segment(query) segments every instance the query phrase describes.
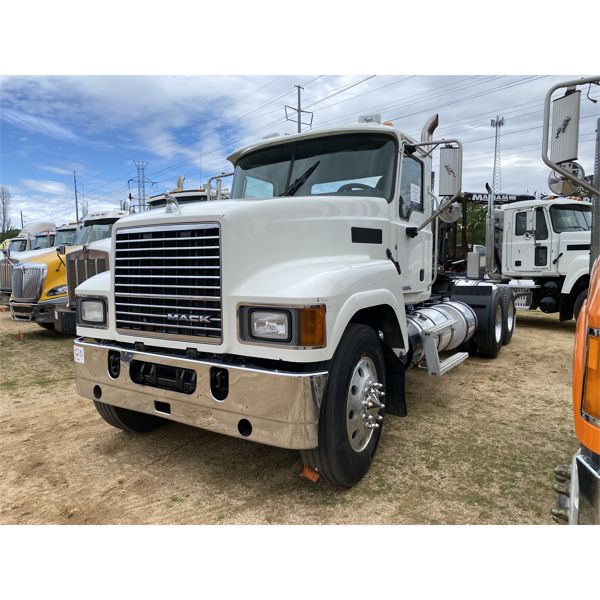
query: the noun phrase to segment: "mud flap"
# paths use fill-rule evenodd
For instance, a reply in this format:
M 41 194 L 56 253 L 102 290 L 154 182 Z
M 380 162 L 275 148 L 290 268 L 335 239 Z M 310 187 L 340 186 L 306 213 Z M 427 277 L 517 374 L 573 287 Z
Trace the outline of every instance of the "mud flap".
M 385 413 L 401 417 L 407 417 L 407 411 L 405 389 L 405 367 L 403 363 L 394 353 L 389 347 L 384 345 L 384 357 L 386 372 L 386 380 Z

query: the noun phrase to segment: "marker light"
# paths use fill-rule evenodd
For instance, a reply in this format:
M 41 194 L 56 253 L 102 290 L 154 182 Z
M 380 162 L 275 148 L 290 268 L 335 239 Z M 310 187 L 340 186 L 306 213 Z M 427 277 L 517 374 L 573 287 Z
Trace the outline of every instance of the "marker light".
M 323 347 L 326 345 L 325 330 L 325 306 L 324 305 L 313 307 L 299 309 L 300 330 L 299 337 L 299 345 L 305 347 Z

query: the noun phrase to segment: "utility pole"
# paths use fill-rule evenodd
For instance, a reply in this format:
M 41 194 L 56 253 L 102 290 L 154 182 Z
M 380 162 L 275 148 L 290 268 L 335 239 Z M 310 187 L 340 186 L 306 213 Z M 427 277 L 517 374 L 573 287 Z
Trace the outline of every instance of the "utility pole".
M 292 107 L 288 105 L 285 105 L 285 113 L 287 121 L 295 121 L 297 124 L 297 132 L 300 133 L 302 132 L 302 125 L 312 126 L 313 118 L 313 113 L 309 111 L 303 111 L 301 108 L 301 92 L 304 88 L 300 85 L 296 85 L 293 87 L 297 88 L 297 107 Z M 306 122 L 302 121 L 302 114 L 310 115 L 310 121 Z M 288 109 L 295 112 L 296 116 L 292 119 L 288 113 Z
M 76 221 L 79 222 L 78 198 L 77 193 L 77 188 L 76 173 L 77 172 L 73 171 L 74 186 L 75 200 L 76 217 Z
M 495 149 L 494 158 L 493 181 L 492 187 L 494 194 L 499 194 L 501 191 L 501 168 L 500 145 L 500 129 L 505 123 L 504 117 L 496 116 L 496 118 L 491 120 L 491 125 L 495 130 Z
M 21 226 L 22 230 L 24 227 L 24 223 L 22 210 L 21 212 L 20 210 Z
M 298 92 L 297 91 L 298 96 L 297 113 L 297 119 L 298 133 L 301 133 L 302 129 L 301 128 L 302 125 L 301 120 L 301 92 L 304 88 L 303 87 L 299 85 L 295 85 L 294 87 L 296 87 Z

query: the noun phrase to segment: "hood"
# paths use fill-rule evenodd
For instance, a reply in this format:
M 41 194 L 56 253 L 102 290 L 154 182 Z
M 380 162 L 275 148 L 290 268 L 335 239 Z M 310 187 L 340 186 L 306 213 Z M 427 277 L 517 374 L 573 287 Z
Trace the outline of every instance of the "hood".
M 236 258 L 246 264 L 252 258 L 256 261 L 273 263 L 273 252 L 282 258 L 300 258 L 321 257 L 329 255 L 368 255 L 385 256 L 385 248 L 389 247 L 389 216 L 390 206 L 384 198 L 326 196 L 294 197 L 254 200 L 225 200 L 192 204 L 180 207 L 177 212 L 168 213 L 162 209 L 146 212 L 121 219 L 115 226 L 113 234 L 124 228 L 146 225 L 164 225 L 195 222 L 220 222 L 223 243 L 227 245 L 224 254 L 230 260 Z M 353 229 L 378 229 L 381 243 L 361 243 L 353 240 Z M 231 256 L 234 248 L 237 256 Z

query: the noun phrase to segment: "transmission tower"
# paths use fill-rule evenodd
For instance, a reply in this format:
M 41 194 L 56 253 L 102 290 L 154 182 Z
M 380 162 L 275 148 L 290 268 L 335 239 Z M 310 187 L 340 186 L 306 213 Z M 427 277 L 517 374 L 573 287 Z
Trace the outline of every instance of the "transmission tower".
M 286 121 L 293 121 L 297 123 L 297 133 L 302 133 L 302 124 L 312 127 L 313 118 L 314 114 L 311 112 L 302 110 L 301 105 L 301 92 L 304 88 L 298 84 L 293 87 L 297 88 L 297 108 L 287 105 L 284 106 L 285 111 L 285 115 Z M 304 121 L 302 119 L 302 114 L 310 115 L 310 120 Z M 296 113 L 296 117 L 292 118 L 289 113 L 288 110 Z
M 501 193 L 501 166 L 500 143 L 500 129 L 505 123 L 504 117 L 496 116 L 496 118 L 491 120 L 491 125 L 495 130 L 495 148 L 494 157 L 493 180 L 493 191 L 495 195 Z
M 138 211 L 141 211 L 145 209 L 146 204 L 145 183 L 155 183 L 145 178 L 145 168 L 149 163 L 145 161 L 133 161 L 133 163 L 137 169 L 137 179 L 128 181 L 136 181 L 138 188 L 138 193 L 137 197 L 138 201 Z

